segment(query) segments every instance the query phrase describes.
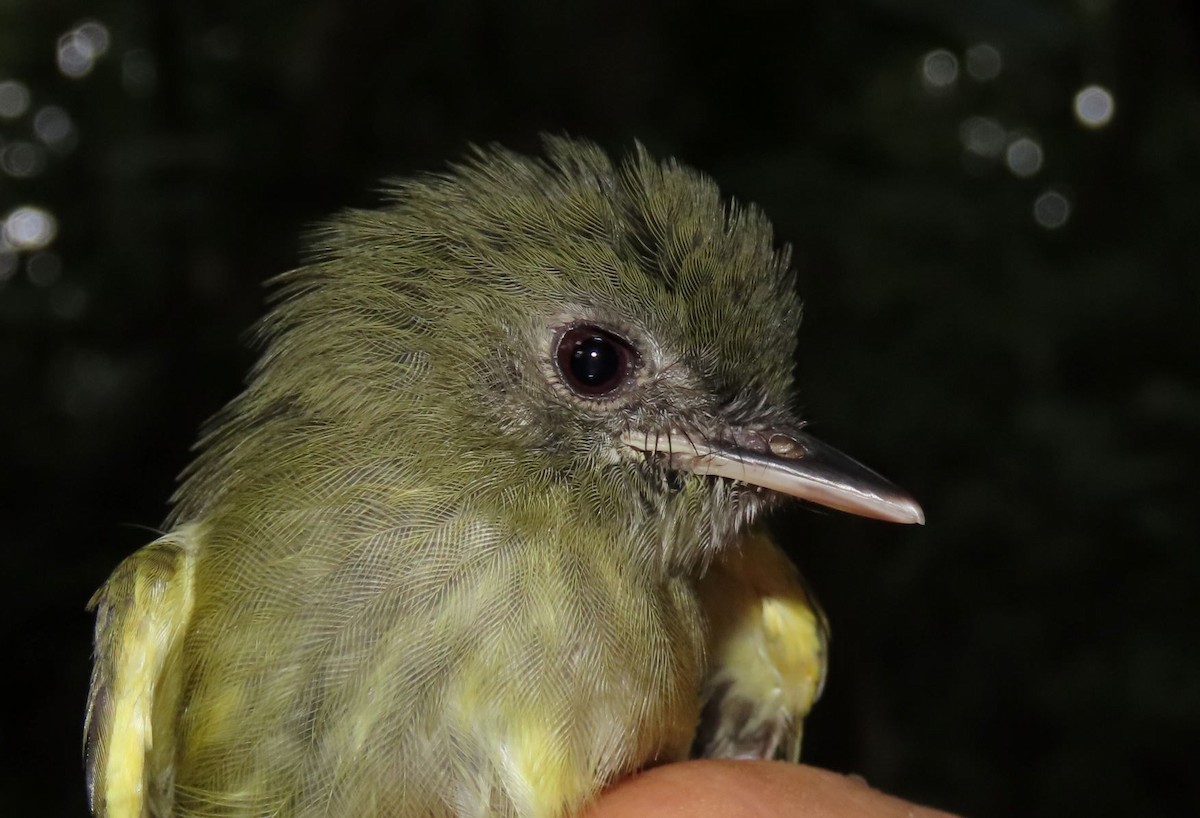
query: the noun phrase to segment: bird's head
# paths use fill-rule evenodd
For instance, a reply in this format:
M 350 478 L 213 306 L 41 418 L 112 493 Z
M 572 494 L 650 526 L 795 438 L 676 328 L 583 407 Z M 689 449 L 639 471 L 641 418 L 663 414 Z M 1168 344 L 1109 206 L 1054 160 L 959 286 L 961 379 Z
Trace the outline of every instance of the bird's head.
M 284 405 L 288 414 L 313 419 L 331 445 L 323 460 L 395 458 L 407 470 L 477 499 L 518 509 L 533 496 L 565 497 L 575 524 L 594 525 L 607 518 L 669 528 L 700 550 L 722 543 L 771 499 L 784 495 L 882 519 L 919 523 L 921 510 L 909 497 L 873 473 L 806 435 L 793 409 L 793 354 L 800 309 L 786 250 L 777 250 L 770 225 L 759 210 L 723 201 L 711 179 L 673 162 L 658 163 L 640 149 L 619 165 L 590 143 L 548 138 L 545 158 L 527 158 L 499 149 L 483 150 L 449 172 L 394 184 L 385 209 L 344 213 L 319 233 L 316 262 L 282 277 L 280 302 L 263 324 L 268 348 L 241 406 L 266 418 Z

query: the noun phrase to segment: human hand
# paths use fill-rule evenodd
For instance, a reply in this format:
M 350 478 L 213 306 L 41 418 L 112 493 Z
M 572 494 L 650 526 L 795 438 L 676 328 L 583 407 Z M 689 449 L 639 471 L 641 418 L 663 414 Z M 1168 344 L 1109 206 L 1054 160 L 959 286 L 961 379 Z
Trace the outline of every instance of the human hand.
M 649 770 L 624 781 L 605 793 L 587 814 L 587 818 L 751 818 L 837 818 L 844 816 L 879 818 L 949 818 L 947 813 L 909 803 L 873 789 L 863 780 L 808 766 L 777 762 L 699 760 L 666 765 Z

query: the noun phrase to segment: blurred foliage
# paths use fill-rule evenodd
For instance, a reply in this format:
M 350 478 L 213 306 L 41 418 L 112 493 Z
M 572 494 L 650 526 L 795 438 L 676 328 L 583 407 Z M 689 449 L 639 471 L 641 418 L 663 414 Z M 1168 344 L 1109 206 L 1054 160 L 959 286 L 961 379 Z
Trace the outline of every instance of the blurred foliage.
M 716 4 L 295 1 L 289 4 L 2 0 L 0 25 L 0 217 L 31 204 L 54 216 L 58 233 L 46 247 L 0 247 L 0 477 L 9 701 L 0 720 L 4 814 L 85 815 L 79 737 L 89 658 L 87 597 L 119 559 L 149 539 L 200 422 L 233 394 L 252 356 L 241 333 L 262 310 L 262 280 L 298 262 L 304 226 L 341 206 L 371 204 L 379 178 L 439 167 L 475 141 L 535 150 L 538 130 L 570 131 L 620 151 L 635 139 L 710 171 L 730 193 L 762 204 L 795 250 L 807 307 L 798 363 L 803 408 L 820 435 L 897 479 L 924 501 L 930 524 L 919 532 L 800 510 L 777 520 L 830 611 L 835 633 L 830 688 L 808 731 L 808 761 L 864 775 L 874 786 L 977 816 L 1200 814 L 1200 794 L 1191 772 L 1200 733 L 1200 559 L 1195 456 L 1200 450 L 1200 114 L 1196 9 L 1185 3 L 1137 4 L 1112 0 L 939 0 Z M 1111 91 L 1116 113 L 1106 127 L 1085 128 L 1072 112 L 1074 94 L 1092 83 Z M 1041 165 L 1025 177 L 1010 171 L 1004 151 L 1022 136 L 1041 146 Z M 1034 202 L 1049 190 L 1070 204 L 1066 224 L 1048 229 L 1034 220 Z M 921 77 L 927 54 L 945 49 L 958 73 L 941 86 Z M 50 104 L 69 117 L 65 138 L 39 138 L 35 118 Z M 103 24 L 104 49 L 69 39 L 88 19 Z M 1000 73 L 971 63 L 982 42 L 999 51 Z M 980 116 L 999 146 L 968 150 Z M 5 106 L 5 81 L 21 83 L 29 104 Z

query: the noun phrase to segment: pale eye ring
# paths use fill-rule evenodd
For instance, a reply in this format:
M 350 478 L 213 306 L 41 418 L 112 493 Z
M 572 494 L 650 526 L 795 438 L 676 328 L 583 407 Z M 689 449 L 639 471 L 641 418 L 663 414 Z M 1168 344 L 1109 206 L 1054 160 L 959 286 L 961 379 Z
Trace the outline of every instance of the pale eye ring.
M 558 337 L 554 357 L 562 382 L 578 396 L 591 399 L 611 398 L 620 392 L 629 382 L 637 361 L 637 354 L 625 340 L 608 331 L 594 325 L 582 324 L 566 328 Z

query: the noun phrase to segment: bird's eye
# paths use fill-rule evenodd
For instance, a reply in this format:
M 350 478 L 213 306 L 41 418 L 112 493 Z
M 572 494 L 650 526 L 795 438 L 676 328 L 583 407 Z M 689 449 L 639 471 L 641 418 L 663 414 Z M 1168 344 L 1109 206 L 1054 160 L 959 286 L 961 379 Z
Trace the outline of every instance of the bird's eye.
M 559 336 L 555 355 L 558 369 L 564 383 L 579 396 L 590 398 L 604 398 L 613 396 L 626 384 L 637 359 L 636 353 L 623 339 L 592 325 L 581 325 L 568 328 Z

